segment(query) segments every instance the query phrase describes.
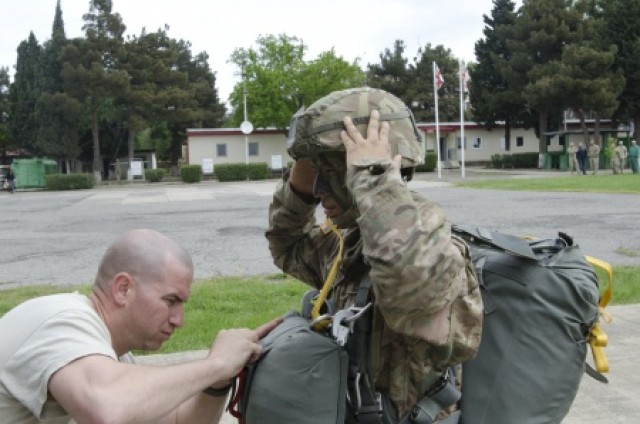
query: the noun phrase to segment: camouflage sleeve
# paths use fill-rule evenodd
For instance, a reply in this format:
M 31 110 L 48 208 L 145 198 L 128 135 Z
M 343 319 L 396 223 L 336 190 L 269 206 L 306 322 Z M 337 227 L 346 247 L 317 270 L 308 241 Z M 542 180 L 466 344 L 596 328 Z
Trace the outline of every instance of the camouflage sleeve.
M 319 288 L 322 284 L 322 255 L 326 248 L 326 237 L 322 237 L 320 230 L 316 223 L 315 216 L 316 204 L 310 204 L 303 201 L 292 189 L 286 177 L 278 184 L 269 208 L 269 228 L 266 233 L 270 252 L 276 266 L 284 272 L 291 275 L 312 286 Z
M 377 304 L 388 325 L 396 332 L 425 340 L 436 345 L 467 348 L 462 356 L 473 355 L 478 344 L 481 321 L 481 301 L 477 284 L 468 255 L 468 251 L 464 243 L 452 237 L 450 224 L 440 206 L 416 193 L 411 192 L 390 161 L 357 164 L 348 169 L 347 182 L 360 212 L 359 224 L 363 241 L 363 252 L 371 266 L 371 276 Z M 470 337 L 474 340 L 460 340 Z

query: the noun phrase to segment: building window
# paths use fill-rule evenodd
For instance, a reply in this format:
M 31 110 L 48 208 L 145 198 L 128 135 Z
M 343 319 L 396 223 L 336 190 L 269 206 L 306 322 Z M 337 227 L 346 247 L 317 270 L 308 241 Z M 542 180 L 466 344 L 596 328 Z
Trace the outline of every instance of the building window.
M 482 141 L 480 137 L 477 137 L 473 139 L 473 145 L 472 145 L 474 149 L 481 149 L 482 147 Z
M 457 138 L 457 142 L 458 150 L 461 150 L 462 146 L 461 145 L 461 137 L 458 136 Z M 466 142 L 467 138 L 465 136 L 464 141 L 464 147 L 466 151 Z
M 516 137 L 516 147 L 524 147 L 524 137 L 520 136 Z
M 258 156 L 259 154 L 259 143 L 257 142 L 252 142 L 248 143 L 248 152 L 249 156 Z
M 227 155 L 227 145 L 225 144 L 218 144 L 216 145 L 217 149 L 217 157 L 226 157 Z

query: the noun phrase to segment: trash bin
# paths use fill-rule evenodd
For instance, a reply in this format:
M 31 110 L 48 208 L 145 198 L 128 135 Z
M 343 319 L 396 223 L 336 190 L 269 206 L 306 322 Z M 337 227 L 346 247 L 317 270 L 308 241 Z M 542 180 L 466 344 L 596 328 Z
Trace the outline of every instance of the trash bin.
M 46 186 L 45 179 L 45 175 L 56 173 L 58 168 L 56 161 L 44 158 L 31 158 L 27 159 L 15 159 L 12 164 L 16 178 L 16 188 L 42 188 Z

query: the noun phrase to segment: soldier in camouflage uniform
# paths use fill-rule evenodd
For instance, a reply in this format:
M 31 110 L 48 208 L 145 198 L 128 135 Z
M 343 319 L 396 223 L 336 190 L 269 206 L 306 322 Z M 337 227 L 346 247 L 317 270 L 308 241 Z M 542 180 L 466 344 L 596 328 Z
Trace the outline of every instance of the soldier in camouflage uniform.
M 362 88 L 335 92 L 317 101 L 306 110 L 295 115 L 290 128 L 289 153 L 296 160 L 291 170 L 277 186 L 269 211 L 269 229 L 266 234 L 275 264 L 285 272 L 316 288 L 322 287 L 338 251 L 339 241 L 336 234 L 324 230 L 315 220 L 316 206 L 321 203 L 326 215 L 340 230 L 345 242 L 342 261 L 330 295 L 339 309 L 353 305 L 356 292 L 364 276 L 369 272 L 375 301 L 372 315 L 369 357 L 370 375 L 376 390 L 382 393 L 394 405 L 394 419 L 407 417 L 419 398 L 437 382 L 449 365 L 460 363 L 474 356 L 480 341 L 482 306 L 478 285 L 465 243 L 451 233 L 451 226 L 440 206 L 406 187 L 415 166 L 422 162 L 421 137 L 410 111 L 399 99 L 381 90 Z
M 573 176 L 574 172 L 579 173 L 579 167 L 577 158 L 576 154 L 578 150 L 578 149 L 574 144 L 573 142 L 570 142 L 567 151 L 569 158 L 569 171 Z
M 592 140 L 588 149 L 588 155 L 590 167 L 593 175 L 597 174 L 599 168 L 599 164 L 600 146 Z
M 618 145 L 614 150 L 614 154 L 612 159 L 613 161 L 613 174 L 620 174 L 624 173 L 625 163 L 627 159 L 628 155 L 627 149 L 622 140 L 619 140 Z

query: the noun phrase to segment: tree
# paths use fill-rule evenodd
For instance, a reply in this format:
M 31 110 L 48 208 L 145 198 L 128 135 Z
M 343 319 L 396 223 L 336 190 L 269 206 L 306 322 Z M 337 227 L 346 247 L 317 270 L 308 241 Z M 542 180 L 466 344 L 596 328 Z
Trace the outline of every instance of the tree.
M 235 86 L 230 96 L 230 101 L 234 109 L 229 125 L 237 126 L 244 118 L 244 97 L 247 92 L 247 107 L 250 120 L 256 127 L 268 127 L 273 126 L 284 130 L 290 122 L 292 115 L 302 106 L 307 106 L 319 98 L 333 91 L 363 84 L 364 75 L 357 62 L 349 63 L 337 56 L 333 50 L 321 53 L 316 59 L 307 63 L 304 59 L 306 47 L 298 38 L 282 34 L 278 36 L 271 35 L 257 37 L 257 48 L 240 48 L 235 50 L 230 59 L 240 70 L 243 80 Z
M 414 59 L 414 63 L 410 66 L 409 73 L 412 83 L 407 89 L 406 93 L 398 95 L 405 103 L 410 106 L 417 121 L 435 121 L 435 101 L 433 93 L 434 80 L 433 69 L 433 61 L 437 65 L 444 79 L 443 87 L 438 90 L 438 112 L 440 121 L 458 121 L 460 116 L 459 103 L 459 60 L 453 56 L 450 49 L 440 45 L 433 47 L 429 43 L 418 49 L 418 57 Z
M 507 45 L 512 54 L 511 68 L 516 78 L 521 78 L 527 81 L 523 89 L 523 97 L 528 108 L 538 115 L 537 133 L 539 137 L 539 152 L 544 152 L 546 148 L 546 139 L 544 133 L 558 126 L 568 101 L 561 91 L 561 85 L 558 81 L 558 64 L 561 60 L 564 47 L 578 40 L 580 35 L 578 31 L 582 17 L 572 6 L 572 0 L 529 0 L 524 2 L 517 19 L 509 29 Z
M 429 43 L 419 49 L 411 64 L 404 56 L 404 43 L 400 40 L 396 40 L 393 52 L 387 49 L 380 55 L 380 64 L 369 64 L 368 79 L 369 85 L 389 92 L 399 98 L 410 107 L 416 120 L 424 122 L 435 120 L 435 101 L 433 93 L 433 62 L 436 62 L 444 78 L 444 85 L 439 91 L 439 114 L 445 120 L 457 120 L 459 116 L 459 109 L 458 60 L 453 57 L 450 50 L 441 45 L 434 47 Z
M 490 129 L 499 121 L 504 121 L 505 141 L 508 151 L 510 144 L 510 132 L 512 127 L 518 125 L 527 125 L 530 117 L 525 107 L 525 102 L 522 96 L 522 90 L 526 79 L 517 77 L 523 74 L 512 72 L 512 53 L 508 46 L 509 28 L 513 26 L 516 20 L 515 5 L 512 0 L 494 0 L 491 16 L 483 15 L 485 26 L 483 30 L 484 38 L 477 41 L 475 45 L 475 54 L 477 62 L 469 71 L 471 81 L 469 94 L 474 120 Z
M 32 31 L 27 40 L 20 43 L 19 47 L 14 80 L 10 88 L 10 126 L 12 137 L 18 146 L 25 148 L 35 155 L 40 153 L 37 144 L 37 122 L 35 118 L 35 105 L 41 92 L 41 69 L 40 65 L 42 49 Z
M 170 47 L 174 60 L 162 74 L 164 79 L 159 85 L 159 90 L 156 95 L 157 111 L 160 120 L 166 122 L 166 127 L 171 135 L 171 141 L 169 151 L 171 163 L 177 165 L 178 160 L 182 155 L 182 145 L 186 137 L 186 129 L 190 127 L 200 127 L 204 124 L 217 126 L 221 123 L 224 112 L 224 106 L 218 102 L 217 90 L 215 86 L 215 77 L 210 69 L 206 53 L 200 53 L 193 57 L 191 50 L 191 44 L 183 40 L 171 40 Z
M 64 162 L 65 166 L 63 167 L 66 172 L 71 172 L 71 160 L 76 159 L 81 151 L 79 144 L 79 135 L 80 127 L 83 122 L 84 113 L 80 103 L 65 93 L 62 75 L 62 66 L 61 55 L 68 42 L 66 38 L 62 16 L 62 11 L 58 0 L 53 23 L 51 39 L 44 43 L 40 64 L 40 72 L 42 80 L 42 91 L 37 100 L 35 110 L 37 125 L 37 133 L 36 142 L 37 150 L 48 157 L 52 157 Z
M 415 75 L 410 75 L 408 63 L 408 59 L 405 56 L 405 46 L 403 40 L 396 40 L 393 47 L 393 51 L 387 48 L 383 52 L 379 54 L 380 63 L 368 65 L 367 81 L 370 86 L 382 89 L 399 97 L 406 95 L 407 91 L 412 83 L 412 80 Z
M 640 20 L 640 0 L 608 0 L 601 3 L 603 18 L 603 38 L 605 42 L 615 45 L 617 50 L 613 67 L 614 71 L 620 70 L 624 74 L 625 80 L 625 85 L 619 97 L 619 105 L 614 114 L 615 118 L 623 120 L 633 120 L 635 129 L 640 128 L 640 28 L 637 24 Z M 636 130 L 634 134 L 635 139 L 640 142 L 640 136 Z
M 113 96 L 120 92 L 126 91 L 129 83 L 129 74 L 125 71 L 119 70 L 117 61 L 122 49 L 125 27 L 119 14 L 111 14 L 112 6 L 111 0 L 92 0 L 90 4 L 90 12 L 84 15 L 86 40 L 80 38 L 72 40 L 62 53 L 65 60 L 62 73 L 66 91 L 81 102 L 85 102 L 91 118 L 91 129 L 93 145 L 93 173 L 98 181 L 102 178 L 103 168 L 101 152 L 99 123 L 101 110 L 111 110 L 109 105 Z
M 11 136 L 9 125 L 9 116 L 10 110 L 9 95 L 10 79 L 7 67 L 0 67 L 0 157 L 6 156 L 8 149 L 12 147 Z

